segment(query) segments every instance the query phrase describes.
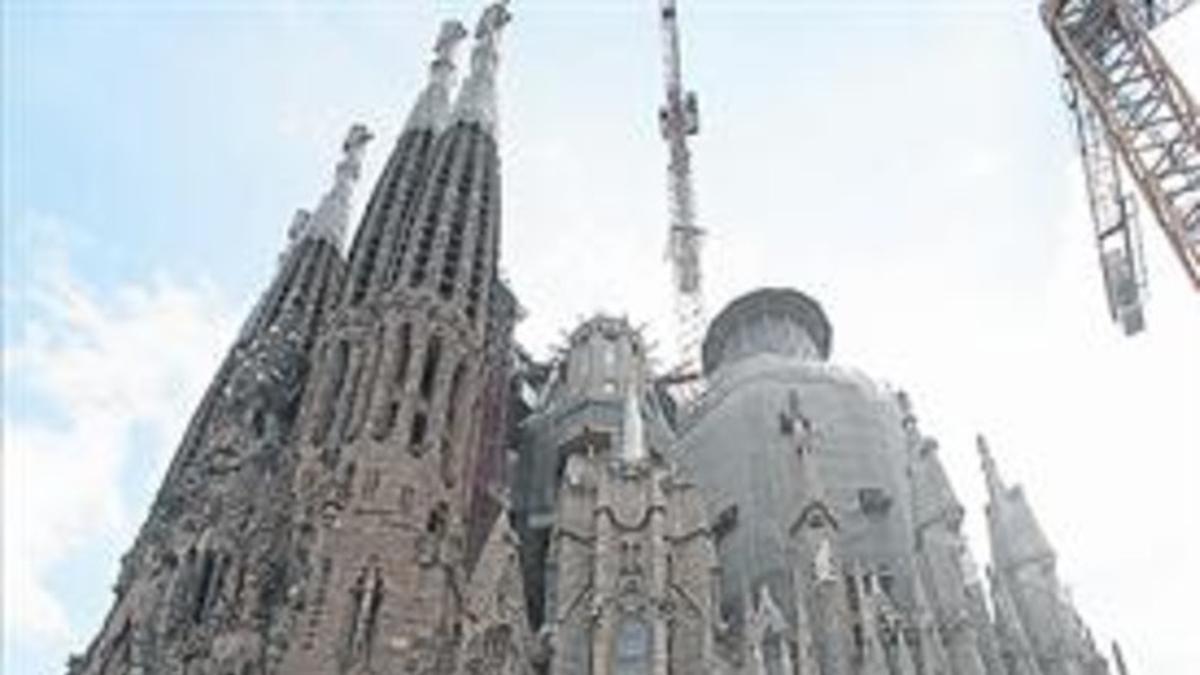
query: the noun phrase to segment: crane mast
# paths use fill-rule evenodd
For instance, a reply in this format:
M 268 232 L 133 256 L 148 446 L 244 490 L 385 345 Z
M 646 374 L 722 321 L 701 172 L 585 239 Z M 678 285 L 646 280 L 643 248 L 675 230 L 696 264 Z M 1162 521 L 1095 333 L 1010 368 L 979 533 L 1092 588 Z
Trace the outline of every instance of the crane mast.
M 1147 282 L 1133 197 L 1123 189 L 1121 163 L 1159 223 L 1194 287 L 1200 291 L 1200 121 L 1189 93 L 1149 38 L 1148 31 L 1191 4 L 1193 0 L 1042 0 L 1041 15 L 1058 51 L 1064 74 L 1067 103 L 1074 115 L 1110 315 L 1129 335 L 1142 331 Z
M 705 319 L 700 254 L 703 232 L 696 224 L 690 153 L 687 138 L 699 132 L 697 97 L 694 92 L 685 91 L 682 81 L 681 55 L 676 4 L 674 0 L 660 0 L 661 30 L 666 101 L 658 110 L 660 131 L 669 148 L 668 179 L 670 222 L 666 255 L 672 267 L 672 284 L 679 363 L 675 370 L 677 375 L 686 378 L 698 375 L 700 367 L 700 341 Z

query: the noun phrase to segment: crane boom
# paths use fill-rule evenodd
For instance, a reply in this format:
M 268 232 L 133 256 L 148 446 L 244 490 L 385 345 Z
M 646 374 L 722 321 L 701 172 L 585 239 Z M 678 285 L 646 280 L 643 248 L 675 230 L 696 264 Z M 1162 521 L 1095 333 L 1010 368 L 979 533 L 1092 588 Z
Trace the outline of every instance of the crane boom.
M 1144 307 L 1147 291 L 1146 269 L 1142 252 L 1142 242 L 1133 195 L 1124 188 L 1118 160 L 1096 111 L 1080 93 L 1077 85 L 1068 70 L 1065 76 L 1065 97 L 1074 118 L 1087 191 L 1088 200 L 1110 316 L 1113 321 L 1121 325 L 1126 335 L 1133 335 L 1144 329 Z
M 697 99 L 694 92 L 685 91 L 682 81 L 681 55 L 676 0 L 660 0 L 660 10 L 666 102 L 658 110 L 660 132 L 667 143 L 669 156 L 668 175 L 670 222 L 666 255 L 671 265 L 677 344 L 680 360 L 677 370 L 681 373 L 695 373 L 699 370 L 701 333 L 705 321 L 700 254 L 703 232 L 696 224 L 690 153 L 686 138 L 699 132 Z
M 1042 0 L 1042 18 L 1062 59 L 1068 102 L 1074 114 L 1111 315 L 1130 334 L 1140 331 L 1145 278 L 1132 199 L 1122 189 L 1118 157 L 1162 228 L 1193 285 L 1200 291 L 1200 122 L 1191 96 L 1151 40 L 1147 32 L 1191 4 L 1194 0 Z

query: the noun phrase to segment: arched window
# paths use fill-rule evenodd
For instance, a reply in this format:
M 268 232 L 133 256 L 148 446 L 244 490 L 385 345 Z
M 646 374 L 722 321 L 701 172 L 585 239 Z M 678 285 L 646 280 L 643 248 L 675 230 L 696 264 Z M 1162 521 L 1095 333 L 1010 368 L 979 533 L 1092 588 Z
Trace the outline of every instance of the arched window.
M 614 675 L 649 675 L 651 671 L 651 631 L 647 622 L 640 618 L 629 616 L 621 619 L 617 629 L 615 642 Z
M 410 451 L 414 456 L 420 456 L 424 451 L 424 443 L 427 430 L 428 420 L 427 416 L 424 412 L 418 411 L 414 415 L 410 429 L 409 441 Z

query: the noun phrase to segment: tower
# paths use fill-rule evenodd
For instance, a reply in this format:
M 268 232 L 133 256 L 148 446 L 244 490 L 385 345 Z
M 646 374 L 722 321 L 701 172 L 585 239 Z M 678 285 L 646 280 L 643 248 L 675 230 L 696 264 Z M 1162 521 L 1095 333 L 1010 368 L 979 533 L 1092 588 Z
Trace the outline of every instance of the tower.
M 545 554 L 544 631 L 550 635 L 553 650 L 548 672 L 554 675 L 587 675 L 593 673 L 719 673 L 713 642 L 715 554 L 699 491 L 647 439 L 646 428 L 662 422 L 645 386 L 647 370 L 639 338 L 626 322 L 601 316 L 585 324 L 574 340 L 567 360 L 576 365 L 588 362 L 593 354 L 612 354 L 595 360 L 593 374 L 575 371 L 582 380 L 559 401 L 584 414 L 558 416 L 543 432 L 561 441 L 561 471 L 557 478 L 550 541 Z M 578 397 L 595 404 L 590 411 L 569 403 Z
M 496 272 L 499 236 L 499 169 L 495 86 L 500 34 L 510 17 L 503 2 L 487 6 L 474 32 L 470 70 L 452 107 L 447 105 L 453 72 L 452 47 L 464 34 L 454 23 L 442 27 L 429 83 L 417 101 L 363 218 L 343 302 L 320 341 L 313 390 L 304 403 L 307 426 L 298 437 L 301 466 L 295 488 L 300 529 L 297 626 L 282 665 L 285 672 L 328 673 L 402 670 L 453 673 L 462 641 L 474 629 L 467 611 L 469 578 L 466 557 L 468 468 L 479 439 L 483 386 L 495 364 L 488 360 L 487 329 Z M 519 629 L 491 632 L 517 641 Z
M 992 587 L 1001 624 L 1001 632 L 1008 641 L 1008 650 L 1020 669 L 1043 675 L 1099 675 L 1108 673 L 1107 663 L 1097 652 L 1058 578 L 1056 570 L 1056 555 L 1040 526 L 1020 486 L 1009 487 L 1004 484 L 984 437 L 978 436 L 977 445 L 987 485 L 989 498 L 986 512 L 993 559 Z
M 289 242 L 275 275 L 219 369 L 190 424 L 132 549 L 123 557 L 114 603 L 100 632 L 84 655 L 71 660 L 70 673 L 91 674 L 135 672 L 186 673 L 208 667 L 217 672 L 262 672 L 282 648 L 274 629 L 288 616 L 284 565 L 290 545 L 291 484 L 296 462 L 288 442 L 297 421 L 298 404 L 308 379 L 310 352 L 322 323 L 335 303 L 346 269 L 340 250 L 350 194 L 360 170 L 362 152 L 371 134 L 356 124 L 345 139 L 333 186 L 313 213 L 299 210 L 289 231 Z

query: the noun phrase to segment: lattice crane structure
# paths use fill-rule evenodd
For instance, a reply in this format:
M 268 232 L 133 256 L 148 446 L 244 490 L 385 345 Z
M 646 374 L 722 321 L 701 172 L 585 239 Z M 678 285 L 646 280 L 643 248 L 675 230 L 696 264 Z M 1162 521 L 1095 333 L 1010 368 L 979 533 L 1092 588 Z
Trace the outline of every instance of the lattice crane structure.
M 660 8 L 666 100 L 658 111 L 660 131 L 667 144 L 669 153 L 668 176 L 670 212 L 670 227 L 666 255 L 672 267 L 672 279 L 676 337 L 680 361 L 673 374 L 680 379 L 693 379 L 700 372 L 700 344 L 705 321 L 701 266 L 701 245 L 704 233 L 696 224 L 690 153 L 687 139 L 700 131 L 696 93 L 685 90 L 682 81 L 680 40 L 675 0 L 660 0 Z
M 1149 31 L 1191 4 L 1194 0 L 1042 0 L 1041 15 L 1062 60 L 1067 103 L 1074 114 L 1110 314 L 1129 336 L 1144 329 L 1143 307 L 1146 297 L 1146 276 L 1133 197 L 1122 186 L 1122 163 L 1167 237 L 1193 286 L 1200 292 L 1200 122 L 1193 99 L 1149 37 Z

